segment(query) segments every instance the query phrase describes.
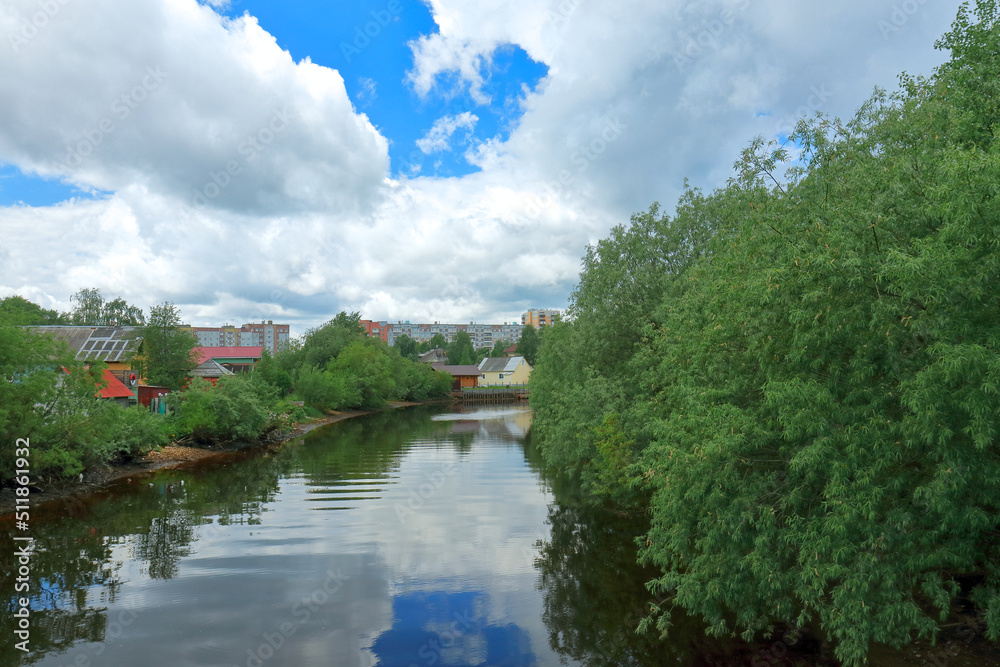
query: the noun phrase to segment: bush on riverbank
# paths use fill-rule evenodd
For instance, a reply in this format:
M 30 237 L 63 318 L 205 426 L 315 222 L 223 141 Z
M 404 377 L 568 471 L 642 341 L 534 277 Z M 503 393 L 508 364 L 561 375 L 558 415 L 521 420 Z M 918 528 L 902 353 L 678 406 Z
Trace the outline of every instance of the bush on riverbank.
M 268 382 L 279 389 L 290 387 L 306 404 L 318 410 L 373 409 L 385 406 L 391 400 L 419 401 L 450 392 L 452 379 L 449 374 L 437 372 L 427 365 L 412 361 L 378 339 L 368 337 L 359 323 L 361 317 L 356 313 L 349 315 L 342 312 L 321 327 L 311 330 L 300 340 L 294 341 L 284 350 L 279 353 L 265 375 Z
M 168 403 L 176 412 L 168 419 L 179 437 L 190 437 L 197 443 L 215 443 L 235 440 L 254 441 L 277 429 L 289 426 L 305 416 L 300 409 L 280 397 L 278 389 L 252 374 L 238 374 L 221 378 L 215 386 L 200 378 L 194 379 L 185 391 L 168 394 Z
M 56 341 L 50 336 L 40 336 L 7 321 L 0 321 L 0 437 L 7 445 L 0 449 L 0 481 L 11 479 L 15 472 L 15 443 L 21 438 L 29 441 L 30 476 L 33 481 L 77 475 L 89 467 L 138 456 L 167 441 L 159 420 L 147 411 L 132 408 L 125 410 L 114 403 L 97 399 L 95 393 L 104 369 L 103 364 L 93 363 L 88 367 L 76 360 L 65 344 Z
M 532 380 L 535 439 L 549 464 L 580 476 L 599 495 L 649 514 L 652 526 L 640 539 L 642 560 L 663 572 L 648 588 L 656 597 L 647 625 L 667 632 L 670 607 L 679 606 L 707 620 L 713 634 L 766 635 L 773 627 L 819 623 L 845 665 L 861 664 L 871 642 L 896 645 L 936 634 L 966 585 L 979 608 L 988 639 L 1000 639 L 1000 390 L 1000 339 L 997 335 L 1000 290 L 998 90 L 1000 79 L 1000 9 L 994 1 L 980 0 L 973 13 L 965 9 L 938 45 L 952 55 L 928 80 L 905 78 L 898 94 L 877 93 L 849 123 L 820 119 L 800 123 L 793 138 L 798 157 L 758 139 L 743 153 L 729 185 L 708 195 L 689 189 L 672 219 L 652 209 L 588 250 L 568 321 L 548 330 Z

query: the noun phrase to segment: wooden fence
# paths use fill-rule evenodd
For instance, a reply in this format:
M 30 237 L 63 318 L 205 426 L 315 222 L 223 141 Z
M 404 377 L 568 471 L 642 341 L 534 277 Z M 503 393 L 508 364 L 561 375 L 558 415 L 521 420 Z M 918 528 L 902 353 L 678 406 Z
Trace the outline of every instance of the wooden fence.
M 529 393 L 527 385 L 512 385 L 508 386 L 499 386 L 470 389 L 469 388 L 461 390 L 461 400 L 468 402 L 498 402 L 520 400 L 527 399 Z

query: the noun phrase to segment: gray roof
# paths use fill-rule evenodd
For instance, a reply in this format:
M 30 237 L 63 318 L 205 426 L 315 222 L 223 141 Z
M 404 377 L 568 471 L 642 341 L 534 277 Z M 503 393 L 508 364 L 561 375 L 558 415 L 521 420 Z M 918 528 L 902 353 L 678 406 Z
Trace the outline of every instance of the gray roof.
M 479 364 L 479 368 L 482 373 L 491 372 L 513 372 L 524 359 L 524 356 L 514 356 L 510 357 L 490 357 L 486 358 Z
M 419 361 L 425 363 L 445 362 L 447 359 L 447 354 L 442 348 L 435 348 L 419 356 Z
M 208 359 L 190 371 L 189 375 L 193 377 L 220 377 L 226 375 L 233 375 L 235 374 L 212 359 Z
M 80 326 L 32 326 L 25 328 L 39 334 L 52 334 L 57 340 L 66 342 L 78 361 L 89 361 L 98 360 L 108 362 L 129 361 L 138 348 L 140 341 L 137 337 L 140 329 L 132 326 L 112 327 Z
M 448 372 L 450 374 L 454 377 L 463 376 L 478 376 L 481 374 L 478 366 L 474 365 L 448 365 L 439 363 L 435 363 L 431 366 L 436 370 Z

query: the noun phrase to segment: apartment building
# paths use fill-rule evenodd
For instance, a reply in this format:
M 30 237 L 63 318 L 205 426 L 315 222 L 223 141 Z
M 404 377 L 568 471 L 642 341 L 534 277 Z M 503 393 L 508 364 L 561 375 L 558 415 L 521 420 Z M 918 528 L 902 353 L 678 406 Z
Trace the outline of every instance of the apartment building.
M 521 324 L 525 326 L 530 325 L 537 329 L 543 326 L 552 325 L 561 314 L 559 310 L 550 310 L 532 309 L 521 315 Z
M 475 348 L 490 347 L 502 339 L 517 344 L 523 327 L 518 323 L 488 324 L 480 324 L 473 322 L 467 324 L 435 323 L 412 323 L 408 321 L 399 321 L 395 322 L 363 320 L 361 322 L 370 337 L 379 337 L 391 346 L 399 336 L 405 335 L 419 343 L 429 341 L 437 334 L 441 334 L 449 343 L 460 331 L 467 332 Z
M 181 327 L 191 333 L 197 338 L 199 347 L 235 347 L 258 346 L 268 350 L 271 354 L 275 354 L 289 341 L 289 324 L 276 324 L 271 320 L 263 321 L 259 323 L 249 323 L 238 327 L 231 325 L 226 325 L 219 327 Z

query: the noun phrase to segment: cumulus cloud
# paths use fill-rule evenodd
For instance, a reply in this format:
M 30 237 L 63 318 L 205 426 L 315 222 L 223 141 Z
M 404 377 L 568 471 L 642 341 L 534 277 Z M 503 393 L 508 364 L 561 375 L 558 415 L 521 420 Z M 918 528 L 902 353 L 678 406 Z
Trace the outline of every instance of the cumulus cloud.
M 458 130 L 463 128 L 468 130 L 467 141 L 479 118 L 470 112 L 464 112 L 457 115 L 447 115 L 437 120 L 425 136 L 415 142 L 418 148 L 425 154 L 441 151 L 450 150 L 450 141 L 453 134 Z
M 353 106 L 339 71 L 307 59 L 296 62 L 251 15 L 227 19 L 194 0 L 103 0 L 99 4 L 58 1 L 58 11 L 37 27 L 35 0 L 9 0 L 0 5 L 0 163 L 108 195 L 41 207 L 16 206 L 0 209 L 0 296 L 19 293 L 49 308 L 68 309 L 70 293 L 91 285 L 143 305 L 172 299 L 194 325 L 269 319 L 291 322 L 297 334 L 346 308 L 377 319 L 512 321 L 529 307 L 564 307 L 586 247 L 657 199 L 670 209 L 685 179 L 708 190 L 724 183 L 741 148 L 756 135 L 781 137 L 800 114 L 818 112 L 846 117 L 879 85 L 893 87 L 898 72 L 927 73 L 945 57 L 931 47 L 953 18 L 959 2 L 925 3 L 899 20 L 893 0 L 849 0 L 835 5 L 743 0 L 593 2 L 589 0 L 429 0 L 437 31 L 412 41 L 413 64 L 404 76 L 418 96 L 452 95 L 441 83 L 448 80 L 485 105 L 496 50 L 515 44 L 549 69 L 543 81 L 521 101 L 522 113 L 504 135 L 473 142 L 463 155 L 481 171 L 460 178 L 390 177 L 388 141 L 359 109 L 376 98 L 373 80 Z M 420 141 L 424 153 L 443 151 L 477 127 L 474 109 L 449 112 Z
M 106 0 L 99 11 L 86 3 L 56 3 L 57 12 L 12 54 L 5 54 L 0 73 L 0 89 L 8 91 L 0 108 L 0 156 L 24 170 L 102 191 L 116 191 L 137 184 L 195 205 L 257 213 L 337 209 L 363 211 L 376 201 L 387 166 L 387 142 L 363 115 L 355 114 L 339 73 L 306 60 L 296 63 L 250 15 L 229 20 L 193 0 L 153 1 Z M 3 24 L 16 25 L 37 10 L 37 3 L 19 0 L 0 8 Z

